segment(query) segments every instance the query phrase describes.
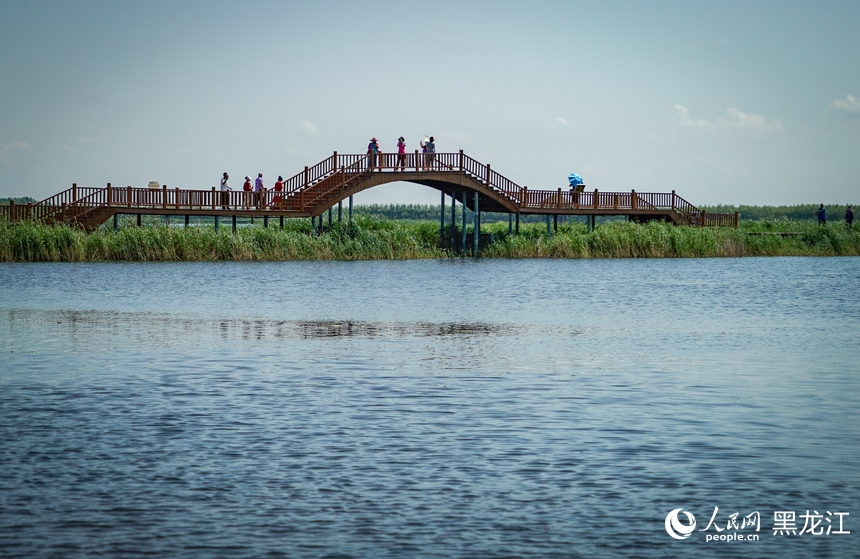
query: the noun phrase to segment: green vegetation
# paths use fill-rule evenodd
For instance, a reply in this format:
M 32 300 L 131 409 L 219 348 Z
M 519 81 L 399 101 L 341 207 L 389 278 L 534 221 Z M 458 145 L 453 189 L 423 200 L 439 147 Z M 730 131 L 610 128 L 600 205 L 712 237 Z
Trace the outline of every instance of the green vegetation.
M 192 227 L 153 225 L 144 227 L 124 226 L 117 231 L 105 228 L 89 234 L 67 226 L 49 226 L 31 222 L 8 222 L 0 219 L 0 261 L 63 261 L 306 260 L 411 259 L 457 257 L 457 251 L 438 249 L 439 223 L 432 221 L 395 221 L 358 215 L 353 223 L 335 223 L 320 235 L 311 235 L 309 219 L 287 219 L 283 230 L 275 226 L 263 228 L 258 218 L 256 225 L 240 227 L 236 234 L 223 225 L 217 233 L 210 224 Z M 739 229 L 678 227 L 658 222 L 641 225 L 618 221 L 602 224 L 591 233 L 583 223 L 571 222 L 560 224 L 558 232 L 548 236 L 545 224 L 521 224 L 520 235 L 509 234 L 506 220 L 482 225 L 481 255 L 487 257 L 532 258 L 726 257 L 747 256 L 860 256 L 860 228 L 850 229 L 838 222 L 822 227 L 811 221 L 773 220 L 743 221 Z M 469 225 L 466 238 L 471 242 L 473 229 Z M 456 230 L 454 237 L 459 241 L 462 232 Z
M 0 220 L 0 261 L 106 261 L 117 260 L 140 261 L 225 260 L 310 260 L 403 259 L 433 258 L 445 255 L 435 245 L 438 232 L 431 224 L 408 224 L 359 218 L 352 224 L 337 224 L 320 236 L 311 236 L 308 220 L 286 220 L 286 228 L 242 227 L 234 235 L 229 227 L 223 227 L 216 233 L 212 227 L 169 227 L 159 226 L 122 228 L 118 231 L 102 229 L 89 234 L 67 226 L 48 226 L 30 222 L 9 223 Z
M 742 220 L 753 221 L 781 219 L 816 221 L 815 213 L 820 204 L 803 204 L 790 206 L 752 206 L 748 205 L 734 206 L 723 205 L 715 206 L 701 206 L 704 211 L 715 213 L 732 213 L 738 211 Z M 400 204 L 374 204 L 356 206 L 355 211 L 356 215 L 362 215 L 399 220 L 439 221 L 440 205 Z M 825 205 L 829 222 L 844 221 L 846 206 L 852 204 L 838 205 Z M 521 215 L 521 223 L 538 223 L 546 221 L 544 215 Z M 493 213 L 482 213 L 485 222 L 507 220 L 507 214 Z M 583 216 L 559 217 L 565 222 L 586 222 Z M 598 217 L 598 223 L 610 222 L 623 220 L 623 217 Z M 457 204 L 456 212 L 458 219 L 461 214 L 461 205 Z M 450 207 L 446 205 L 447 219 L 450 219 Z M 860 204 L 853 204 L 855 210 L 860 208 Z M 467 217 L 472 214 L 467 210 Z

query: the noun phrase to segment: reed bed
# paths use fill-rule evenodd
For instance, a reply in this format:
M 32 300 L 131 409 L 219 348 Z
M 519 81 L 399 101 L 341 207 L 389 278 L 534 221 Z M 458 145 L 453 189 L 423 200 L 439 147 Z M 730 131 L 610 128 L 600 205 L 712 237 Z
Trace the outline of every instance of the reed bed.
M 458 252 L 438 248 L 439 223 L 395 221 L 361 216 L 351 223 L 336 223 L 320 235 L 310 235 L 310 225 L 304 220 L 290 220 L 285 228 L 241 227 L 235 234 L 228 228 L 162 226 L 124 227 L 116 231 L 104 229 L 88 234 L 67 226 L 50 226 L 32 222 L 0 222 L 0 261 L 206 261 L 229 260 L 340 260 L 415 259 L 459 257 Z M 547 235 L 545 226 L 529 224 L 523 226 L 519 235 L 509 235 L 507 223 L 485 224 L 481 233 L 491 233 L 494 242 L 482 248 L 481 256 L 508 258 L 648 258 L 782 256 L 860 256 L 860 230 L 847 228 L 843 222 L 823 227 L 813 223 L 784 220 L 742 222 L 740 229 L 679 227 L 657 222 L 645 224 L 614 222 L 600 225 L 592 233 L 581 223 L 564 224 L 555 234 Z M 471 227 L 466 235 L 471 239 Z

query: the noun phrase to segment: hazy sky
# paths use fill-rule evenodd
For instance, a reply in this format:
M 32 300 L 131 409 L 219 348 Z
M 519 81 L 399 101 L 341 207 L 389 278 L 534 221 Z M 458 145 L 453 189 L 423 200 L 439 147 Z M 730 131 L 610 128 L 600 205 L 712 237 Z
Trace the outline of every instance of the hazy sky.
M 394 151 L 397 136 L 405 135 L 410 152 L 425 134 L 435 135 L 438 152 L 462 150 L 519 184 L 533 188 L 563 188 L 571 171 L 583 176 L 589 188 L 677 193 L 694 204 L 857 203 L 860 195 L 860 2 L 722 1 L 444 1 L 422 2 L 248 1 L 80 1 L 0 0 L 0 196 L 46 197 L 72 185 L 145 185 L 150 179 L 184 188 L 212 188 L 226 170 L 237 188 L 243 176 L 262 172 L 269 187 L 279 173 L 288 178 L 333 153 L 364 153 L 370 136 L 379 137 L 382 151 Z M 437 191 L 399 183 L 364 192 L 356 202 L 439 203 Z

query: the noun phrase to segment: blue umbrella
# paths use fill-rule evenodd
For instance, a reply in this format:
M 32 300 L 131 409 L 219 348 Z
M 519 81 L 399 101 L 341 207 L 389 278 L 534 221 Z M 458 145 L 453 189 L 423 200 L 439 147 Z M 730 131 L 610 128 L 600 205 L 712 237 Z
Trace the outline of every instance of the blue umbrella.
M 568 178 L 569 179 L 569 183 L 571 187 L 575 187 L 578 185 L 584 184 L 584 181 L 582 177 L 574 173 L 571 173 Z

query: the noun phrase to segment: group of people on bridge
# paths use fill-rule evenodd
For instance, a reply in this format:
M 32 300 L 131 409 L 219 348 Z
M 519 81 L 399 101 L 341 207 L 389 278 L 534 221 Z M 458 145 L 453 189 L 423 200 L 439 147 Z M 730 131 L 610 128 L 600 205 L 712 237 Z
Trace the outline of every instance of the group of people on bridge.
M 245 176 L 242 201 L 244 210 L 248 210 L 252 208 L 261 208 L 263 201 L 263 194 L 266 190 L 263 179 L 263 174 L 259 172 L 252 188 L 250 176 Z M 229 177 L 228 172 L 224 172 L 222 176 L 220 184 L 221 198 L 221 205 L 222 209 L 230 210 L 230 193 L 233 189 L 228 185 Z M 273 190 L 275 194 L 269 206 L 275 208 L 281 204 L 282 200 L 282 193 L 284 189 L 284 181 L 283 177 L 279 175 L 277 180 L 274 185 Z
M 419 144 L 422 149 L 421 170 L 424 171 L 432 169 L 436 155 L 435 138 L 432 136 L 426 136 Z M 382 171 L 382 160 L 381 156 L 382 152 L 376 137 L 372 137 L 367 148 L 367 170 L 372 171 L 375 169 Z M 397 159 L 394 167 L 394 171 L 405 171 L 406 167 L 412 165 L 407 165 L 407 158 L 405 138 L 401 135 L 397 141 Z

